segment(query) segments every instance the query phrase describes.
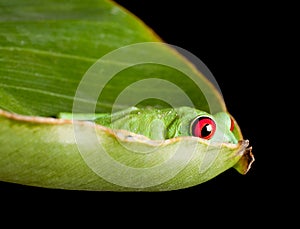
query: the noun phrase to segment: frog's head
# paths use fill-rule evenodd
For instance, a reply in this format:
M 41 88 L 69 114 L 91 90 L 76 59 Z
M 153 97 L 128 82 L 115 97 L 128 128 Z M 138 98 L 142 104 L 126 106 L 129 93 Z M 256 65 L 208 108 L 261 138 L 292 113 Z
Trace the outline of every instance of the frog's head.
M 226 112 L 220 112 L 213 115 L 203 111 L 193 108 L 187 107 L 183 107 L 176 110 L 181 121 L 179 128 L 181 136 L 193 136 L 208 140 L 212 142 L 224 142 L 237 144 L 238 140 L 235 136 L 234 132 L 234 121 L 230 114 Z

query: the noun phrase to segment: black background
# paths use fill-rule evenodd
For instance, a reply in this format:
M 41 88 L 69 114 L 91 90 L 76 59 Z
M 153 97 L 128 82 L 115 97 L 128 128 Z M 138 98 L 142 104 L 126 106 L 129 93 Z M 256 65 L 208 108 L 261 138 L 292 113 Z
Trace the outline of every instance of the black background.
M 228 170 L 209 181 L 191 188 L 169 192 L 155 193 L 123 193 L 68 191 L 45 189 L 6 183 L 0 183 L 0 195 L 7 196 L 12 200 L 16 197 L 32 200 L 38 198 L 41 203 L 51 203 L 58 204 L 58 201 L 49 201 L 49 199 L 60 199 L 59 203 L 73 202 L 74 204 L 91 203 L 95 206 L 103 206 L 103 200 L 119 202 L 118 209 L 123 209 L 120 205 L 130 203 L 133 207 L 152 206 L 156 205 L 162 210 L 170 203 L 174 204 L 175 211 L 192 206 L 199 208 L 205 203 L 216 211 L 226 211 L 227 206 L 234 207 L 240 215 L 250 207 L 263 208 L 270 197 L 268 188 L 273 176 L 266 169 L 266 159 L 270 153 L 265 145 L 264 137 L 265 133 L 262 130 L 262 121 L 264 117 L 264 110 L 258 115 L 258 106 L 263 106 L 269 102 L 268 94 L 264 92 L 263 79 L 265 75 L 264 69 L 268 68 L 266 61 L 266 54 L 269 50 L 269 35 L 274 23 L 270 17 L 264 15 L 269 8 L 259 4 L 251 3 L 242 5 L 210 1 L 205 2 L 188 0 L 183 1 L 119 0 L 117 2 L 137 16 L 151 28 L 167 43 L 181 47 L 197 56 L 212 72 L 222 91 L 228 110 L 237 120 L 242 130 L 244 137 L 250 140 L 256 160 L 247 174 L 242 175 L 232 169 Z M 28 197 L 31 193 L 33 197 Z

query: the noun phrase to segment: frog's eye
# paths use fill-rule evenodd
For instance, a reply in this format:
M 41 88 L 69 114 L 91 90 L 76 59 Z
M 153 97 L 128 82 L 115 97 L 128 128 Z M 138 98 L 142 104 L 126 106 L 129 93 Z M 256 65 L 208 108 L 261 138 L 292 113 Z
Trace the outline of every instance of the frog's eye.
M 191 134 L 196 137 L 198 137 L 209 140 L 210 139 L 212 138 L 216 130 L 216 125 L 214 120 L 209 117 L 205 116 L 197 116 L 191 123 L 191 127 L 190 125 L 191 130 Z

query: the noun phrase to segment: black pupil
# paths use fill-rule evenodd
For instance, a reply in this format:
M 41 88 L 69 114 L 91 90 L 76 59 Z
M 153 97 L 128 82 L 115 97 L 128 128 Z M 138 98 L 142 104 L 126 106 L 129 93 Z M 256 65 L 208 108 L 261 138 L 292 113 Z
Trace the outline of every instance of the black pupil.
M 211 133 L 212 129 L 210 124 L 207 124 L 202 128 L 201 133 L 201 137 L 206 137 Z

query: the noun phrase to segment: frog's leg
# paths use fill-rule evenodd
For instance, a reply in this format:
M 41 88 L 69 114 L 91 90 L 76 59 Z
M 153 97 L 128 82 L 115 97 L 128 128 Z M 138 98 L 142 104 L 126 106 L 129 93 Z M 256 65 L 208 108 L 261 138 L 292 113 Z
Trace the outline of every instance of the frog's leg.
M 78 113 L 62 112 L 57 115 L 57 118 L 63 119 L 74 120 L 94 121 L 100 121 L 101 123 L 101 119 L 105 119 L 110 118 L 110 120 L 116 120 L 121 118 L 129 114 L 133 111 L 136 111 L 140 109 L 136 107 L 129 107 L 129 108 L 122 110 L 119 111 L 112 114 L 108 113 Z
M 95 113 L 97 114 L 89 113 L 76 113 L 62 112 L 57 115 L 57 118 L 63 119 L 74 120 L 93 121 L 98 118 L 100 118 L 104 116 L 107 116 L 107 113 Z

